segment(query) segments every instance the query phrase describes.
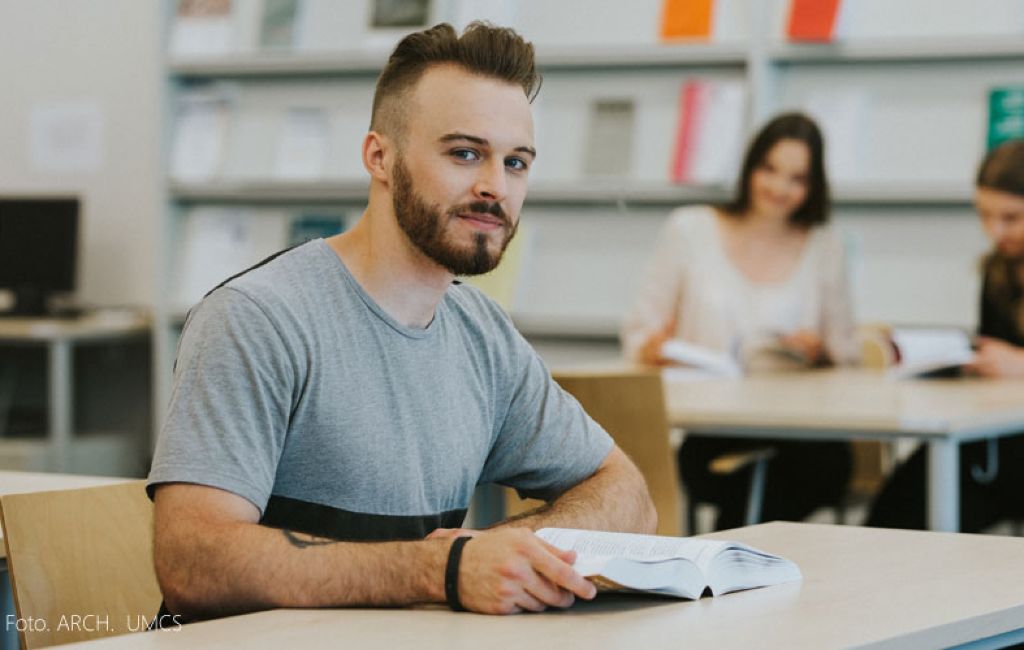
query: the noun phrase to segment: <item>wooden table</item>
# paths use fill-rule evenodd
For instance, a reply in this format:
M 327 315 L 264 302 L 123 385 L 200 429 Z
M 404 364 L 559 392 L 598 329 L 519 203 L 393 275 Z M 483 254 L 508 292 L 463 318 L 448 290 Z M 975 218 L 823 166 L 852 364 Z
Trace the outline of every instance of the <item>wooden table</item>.
M 671 374 L 666 374 L 665 389 L 670 422 L 691 432 L 709 435 L 829 440 L 861 438 L 887 440 L 897 437 L 914 437 L 928 444 L 928 523 L 932 530 L 952 531 L 959 530 L 959 445 L 963 442 L 996 437 L 1024 431 L 1024 381 L 988 380 L 974 378 L 891 381 L 882 372 L 863 370 L 826 370 L 809 372 L 756 376 L 735 380 L 672 381 Z
M 1024 538 L 891 530 L 777 522 L 717 533 L 711 537 L 740 540 L 793 559 L 802 569 L 804 581 L 695 601 L 682 601 L 642 596 L 601 595 L 592 603 L 579 602 L 569 610 L 504 617 L 453 613 L 441 607 L 412 609 L 278 610 L 184 626 L 180 630 L 135 634 L 79 644 L 83 648 L 177 649 L 198 647 L 245 648 L 472 648 L 646 648 L 812 648 L 861 646 L 881 648 L 947 647 L 993 637 L 1005 645 L 1024 638 Z

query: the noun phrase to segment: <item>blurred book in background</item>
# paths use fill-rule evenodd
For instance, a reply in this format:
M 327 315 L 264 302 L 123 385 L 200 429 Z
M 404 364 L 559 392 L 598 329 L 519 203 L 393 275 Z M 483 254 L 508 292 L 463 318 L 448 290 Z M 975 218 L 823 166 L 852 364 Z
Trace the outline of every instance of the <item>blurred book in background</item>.
M 305 3 L 301 0 L 264 0 L 263 11 L 260 28 L 259 45 L 261 49 L 276 50 L 285 50 L 292 49 L 300 45 L 302 41 L 302 23 L 301 19 Z
M 225 153 L 228 126 L 232 103 L 232 94 L 227 85 L 216 84 L 206 88 L 181 93 L 177 99 L 174 140 L 170 168 L 170 173 L 176 180 L 195 181 L 207 180 L 216 176 L 220 173 Z
M 294 246 L 314 239 L 330 237 L 346 230 L 345 215 L 339 212 L 310 211 L 300 213 L 291 223 L 289 239 L 289 245 Z
M 309 180 L 323 177 L 325 170 L 329 151 L 330 124 L 325 109 L 313 107 L 295 107 L 288 109 L 285 114 L 278 146 L 278 152 L 276 164 L 276 176 L 280 178 Z
M 189 56 L 223 54 L 229 50 L 231 37 L 231 0 L 179 0 L 171 36 L 171 53 L 176 56 Z
M 1006 141 L 1015 139 L 1024 138 L 1024 86 L 1019 87 L 1011 87 L 995 88 L 990 91 L 989 98 L 987 148 L 991 149 Z
M 176 281 L 175 307 L 183 312 L 201 300 L 205 294 L 227 279 L 287 246 L 288 224 L 286 220 L 273 215 L 261 214 L 256 210 L 245 208 L 207 206 L 194 209 L 185 216 L 182 249 Z
M 711 38 L 713 31 L 713 16 L 714 0 L 663 0 L 661 17 L 660 34 L 662 40 L 690 39 L 699 40 L 707 40 Z
M 589 130 L 583 167 L 585 175 L 595 177 L 623 177 L 629 175 L 632 167 L 633 136 L 635 111 L 633 101 L 628 99 L 595 101 L 591 106 L 589 118 Z
M 786 31 L 788 40 L 800 42 L 830 42 L 835 40 L 841 4 L 840 0 L 791 0 Z
M 679 184 L 719 184 L 731 182 L 738 170 L 743 146 L 746 91 L 742 82 L 732 81 L 691 80 L 684 83 L 681 89 L 675 142 L 670 171 L 670 181 Z

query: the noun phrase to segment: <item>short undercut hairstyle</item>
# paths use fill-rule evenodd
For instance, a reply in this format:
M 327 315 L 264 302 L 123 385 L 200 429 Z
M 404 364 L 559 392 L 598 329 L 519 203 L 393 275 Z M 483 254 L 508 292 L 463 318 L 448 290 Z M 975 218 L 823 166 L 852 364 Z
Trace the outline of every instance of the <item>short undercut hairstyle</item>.
M 470 73 L 521 86 L 527 98 L 532 102 L 540 90 L 541 78 L 535 67 L 533 46 L 512 29 L 495 26 L 486 22 L 473 21 L 460 36 L 449 23 L 441 23 L 426 30 L 407 35 L 399 42 L 378 78 L 373 102 L 370 129 L 398 139 L 403 138 L 409 93 L 430 66 L 453 63 Z

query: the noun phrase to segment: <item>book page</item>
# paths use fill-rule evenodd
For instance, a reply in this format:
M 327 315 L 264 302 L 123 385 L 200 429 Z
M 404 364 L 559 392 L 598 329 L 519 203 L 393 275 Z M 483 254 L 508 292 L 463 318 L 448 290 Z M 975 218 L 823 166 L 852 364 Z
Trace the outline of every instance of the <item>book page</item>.
M 663 536 L 553 528 L 546 528 L 536 532 L 542 539 L 564 550 L 573 550 L 577 552 L 578 564 L 594 557 L 599 558 L 617 557 L 642 562 L 655 562 L 683 558 L 692 561 L 707 575 L 714 557 L 732 544 L 727 542 Z
M 680 339 L 670 339 L 662 345 L 661 353 L 663 357 L 673 362 L 702 369 L 721 377 L 737 378 L 743 375 L 743 370 L 735 359 L 725 354 L 706 348 L 689 343 Z

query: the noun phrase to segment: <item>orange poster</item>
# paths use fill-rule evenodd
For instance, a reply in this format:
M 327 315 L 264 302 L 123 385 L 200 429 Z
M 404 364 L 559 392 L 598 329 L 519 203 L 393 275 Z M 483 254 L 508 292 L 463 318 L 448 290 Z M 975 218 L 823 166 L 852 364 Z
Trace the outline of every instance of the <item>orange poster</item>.
M 712 36 L 713 8 L 714 0 L 663 0 L 661 27 L 661 36 L 662 40 L 687 39 L 708 39 Z
M 833 40 L 836 21 L 839 12 L 840 0 L 791 0 L 787 32 L 788 39 L 792 41 L 828 42 Z

